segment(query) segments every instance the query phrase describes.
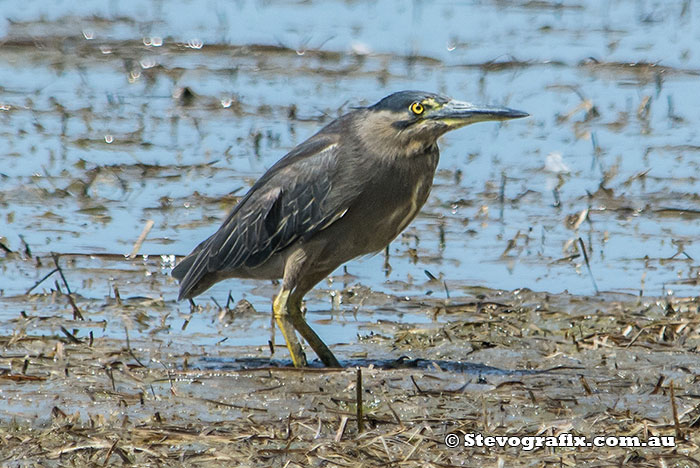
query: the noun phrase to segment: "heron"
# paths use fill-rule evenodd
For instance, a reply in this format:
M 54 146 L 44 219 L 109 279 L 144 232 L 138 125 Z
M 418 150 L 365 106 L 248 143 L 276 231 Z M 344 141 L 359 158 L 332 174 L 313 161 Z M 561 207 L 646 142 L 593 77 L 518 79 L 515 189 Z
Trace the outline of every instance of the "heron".
M 294 148 L 265 172 L 233 208 L 215 233 L 201 243 L 173 269 L 172 274 L 180 283 L 178 300 L 194 298 L 219 281 L 231 278 L 249 278 L 262 280 L 281 279 L 281 289 L 273 299 L 272 314 L 285 340 L 294 367 L 307 367 L 307 359 L 296 332 L 307 342 L 326 367 L 342 367 L 333 353 L 305 320 L 302 305 L 304 295 L 341 265 L 354 258 L 381 251 L 408 226 L 428 199 L 439 158 L 438 139 L 447 132 L 476 122 L 505 120 L 526 117 L 527 113 L 505 107 L 476 105 L 439 94 L 419 91 L 400 91 L 387 96 L 371 106 L 352 109 Z

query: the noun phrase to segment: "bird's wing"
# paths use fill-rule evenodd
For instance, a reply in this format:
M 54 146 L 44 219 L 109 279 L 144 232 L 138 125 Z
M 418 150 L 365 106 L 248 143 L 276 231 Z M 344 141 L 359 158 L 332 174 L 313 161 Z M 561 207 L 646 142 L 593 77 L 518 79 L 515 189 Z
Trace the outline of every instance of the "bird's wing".
M 219 271 L 232 271 L 239 267 L 252 268 L 262 264 L 274 254 L 287 247 L 299 239 L 307 238 L 330 225 L 344 215 L 353 196 L 352 191 L 347 189 L 342 195 L 336 192 L 331 195 L 333 174 L 338 166 L 338 144 L 334 137 L 316 137 L 300 145 L 276 164 L 259 180 L 236 206 L 216 233 L 197 247 L 190 256 L 195 260 L 183 260 L 183 266 L 187 271 L 173 272 L 174 276 L 181 277 L 180 298 L 186 297 L 207 274 Z

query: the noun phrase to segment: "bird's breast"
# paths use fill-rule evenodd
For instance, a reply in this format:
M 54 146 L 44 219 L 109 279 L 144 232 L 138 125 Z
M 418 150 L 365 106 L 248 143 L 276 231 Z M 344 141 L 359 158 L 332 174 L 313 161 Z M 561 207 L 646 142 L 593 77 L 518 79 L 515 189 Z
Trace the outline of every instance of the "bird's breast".
M 405 229 L 417 215 L 427 200 L 432 186 L 433 179 L 433 175 L 425 174 L 410 181 L 399 193 L 395 193 L 394 203 L 391 203 L 393 211 L 389 216 L 387 220 L 393 235 L 392 239 Z
M 414 161 L 400 161 L 395 166 L 387 168 L 387 173 L 377 175 L 378 183 L 373 184 L 372 188 L 363 198 L 366 204 L 366 216 L 363 230 L 367 233 L 367 252 L 373 252 L 382 249 L 405 229 L 417 215 L 428 198 L 432 185 L 438 156 L 436 151 Z

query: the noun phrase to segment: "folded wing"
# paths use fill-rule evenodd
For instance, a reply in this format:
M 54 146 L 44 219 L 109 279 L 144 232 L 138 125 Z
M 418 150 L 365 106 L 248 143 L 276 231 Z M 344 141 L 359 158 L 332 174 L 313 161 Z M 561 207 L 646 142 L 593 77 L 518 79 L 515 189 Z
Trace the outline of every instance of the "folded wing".
M 173 276 L 181 280 L 179 299 L 198 295 L 200 282 L 207 282 L 207 276 L 219 272 L 232 272 L 241 267 L 252 268 L 261 265 L 271 257 L 300 239 L 307 239 L 336 221 L 346 212 L 353 195 L 350 191 L 332 193 L 331 175 L 337 168 L 337 144 L 334 138 L 318 135 L 301 145 L 278 162 L 255 184 L 244 198 L 239 201 L 217 232 L 198 246 L 192 253 L 178 264 L 173 271 Z

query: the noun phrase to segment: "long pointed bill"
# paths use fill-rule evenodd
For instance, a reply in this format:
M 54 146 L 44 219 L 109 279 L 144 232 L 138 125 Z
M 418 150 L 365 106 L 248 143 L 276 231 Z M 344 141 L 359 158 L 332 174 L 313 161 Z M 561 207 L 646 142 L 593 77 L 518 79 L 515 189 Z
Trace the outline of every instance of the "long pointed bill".
M 456 128 L 477 122 L 490 121 L 498 121 L 521 118 L 529 116 L 528 113 L 512 109 L 506 107 L 474 105 L 470 103 L 456 100 L 451 100 L 441 108 L 433 112 L 428 118 L 434 120 L 439 120 L 452 128 Z

